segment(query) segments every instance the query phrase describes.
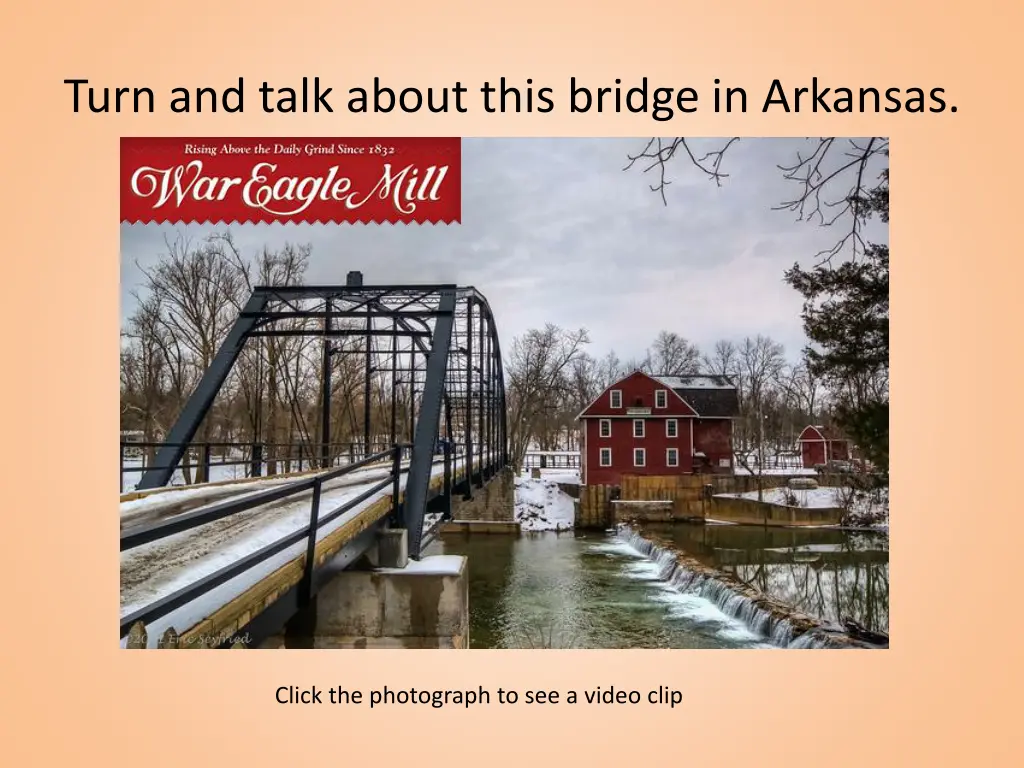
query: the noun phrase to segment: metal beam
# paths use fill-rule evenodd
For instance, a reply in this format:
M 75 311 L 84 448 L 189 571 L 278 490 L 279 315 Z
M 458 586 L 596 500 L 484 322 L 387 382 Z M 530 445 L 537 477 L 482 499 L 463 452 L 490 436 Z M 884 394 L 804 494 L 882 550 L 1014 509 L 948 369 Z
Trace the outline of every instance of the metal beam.
M 375 285 L 353 286 L 316 286 L 312 285 L 282 286 L 257 286 L 253 292 L 275 297 L 316 298 L 341 298 L 345 296 L 359 296 L 369 294 L 387 293 L 411 295 L 430 293 L 440 293 L 447 290 L 456 290 L 457 286 L 453 284 L 439 284 L 435 285 Z
M 372 347 L 373 315 L 373 308 L 368 306 L 364 314 L 366 318 L 365 339 L 365 374 L 363 395 L 364 401 L 364 455 L 368 455 L 372 452 L 370 445 L 371 441 L 372 397 L 372 377 L 373 369 L 372 362 L 373 358 Z
M 466 342 L 465 352 L 466 356 L 466 384 L 464 416 L 464 438 L 466 455 L 465 459 L 467 479 L 464 498 L 468 500 L 472 498 L 473 452 L 472 420 L 473 411 L 472 396 L 473 328 L 473 303 L 471 299 L 468 303 Z
M 418 560 L 421 555 L 422 530 L 432 467 L 433 450 L 437 435 L 442 403 L 449 350 L 452 334 L 456 296 L 455 289 L 447 289 L 440 292 L 439 308 L 441 313 L 435 324 L 431 349 L 426 368 L 426 378 L 417 421 L 412 454 L 405 493 L 404 520 L 408 532 L 410 557 Z
M 396 321 L 392 338 L 391 353 L 392 361 L 390 386 L 391 391 L 390 435 L 390 441 L 391 445 L 395 445 L 397 441 L 397 405 L 398 389 L 397 385 L 398 377 L 398 368 L 397 364 L 398 358 L 398 353 L 397 344 L 398 338 Z
M 167 484 L 227 377 L 245 342 L 246 338 L 254 325 L 255 319 L 265 306 L 266 296 L 255 291 L 248 301 L 195 390 L 190 397 L 155 458 L 153 468 L 146 471 L 137 486 L 137 490 L 146 490 L 161 487 Z
M 331 461 L 330 450 L 331 426 L 331 395 L 332 385 L 331 381 L 332 365 L 331 347 L 329 339 L 331 328 L 331 319 L 329 315 L 324 321 L 324 337 L 322 343 L 321 420 L 321 468 L 327 468 Z M 332 307 L 331 300 L 327 300 L 327 309 L 329 314 Z
M 270 321 L 290 319 L 323 319 L 329 316 L 333 318 L 366 318 L 366 308 L 350 309 L 336 309 L 329 313 L 320 310 L 298 311 L 290 311 L 260 310 L 254 311 L 244 310 L 239 317 L 249 317 L 261 320 L 264 324 Z M 414 310 L 392 310 L 383 305 L 372 312 L 376 316 L 414 319 L 436 317 L 443 313 L 439 310 L 430 309 Z
M 280 330 L 254 331 L 249 334 L 250 337 L 310 337 L 314 332 L 304 329 L 282 329 Z M 375 337 L 390 337 L 394 336 L 416 338 L 429 338 L 431 333 L 423 331 L 400 331 L 376 329 L 370 334 Z M 333 329 L 328 332 L 317 334 L 333 338 L 344 337 L 366 337 L 366 329 Z
M 484 449 L 486 445 L 484 435 L 485 414 L 484 405 L 484 390 L 485 382 L 484 378 L 485 332 L 485 315 L 482 305 L 479 309 L 480 318 L 478 343 L 479 373 L 477 444 L 479 451 L 479 457 L 477 468 L 480 475 L 480 486 L 485 482 L 482 471 L 485 465 Z M 472 378 L 470 374 L 468 394 L 472 393 Z

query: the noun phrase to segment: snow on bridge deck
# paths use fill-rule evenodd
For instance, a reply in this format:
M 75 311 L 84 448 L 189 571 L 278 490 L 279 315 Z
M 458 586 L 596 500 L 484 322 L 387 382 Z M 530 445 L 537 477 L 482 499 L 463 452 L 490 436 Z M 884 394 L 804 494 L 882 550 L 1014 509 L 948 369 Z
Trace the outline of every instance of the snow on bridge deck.
M 308 525 L 312 490 L 273 502 L 120 553 L 121 618 L 140 609 Z M 226 499 L 239 500 L 267 489 L 297 481 L 294 476 L 229 485 L 174 489 L 121 503 L 122 530 L 202 509 Z M 306 541 L 301 541 L 146 626 L 149 646 L 153 646 L 169 626 L 180 633 L 195 625 L 306 551 Z M 321 518 L 390 476 L 390 465 L 378 465 L 355 471 L 323 484 L 321 492 L 320 513 Z M 391 497 L 390 484 L 318 530 L 317 542 L 356 518 L 381 499 Z M 443 462 L 439 460 L 432 468 L 431 479 L 443 477 Z M 404 492 L 408 474 L 404 472 L 398 486 Z

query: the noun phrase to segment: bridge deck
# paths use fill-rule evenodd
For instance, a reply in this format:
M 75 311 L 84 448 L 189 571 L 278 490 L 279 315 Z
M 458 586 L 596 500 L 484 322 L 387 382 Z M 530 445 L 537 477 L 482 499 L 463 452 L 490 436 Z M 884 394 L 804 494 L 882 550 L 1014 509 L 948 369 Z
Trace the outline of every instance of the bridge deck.
M 197 511 L 207 506 L 230 499 L 239 500 L 273 488 L 287 485 L 298 480 L 322 474 L 324 470 L 307 470 L 259 478 L 235 479 L 190 486 L 171 486 L 150 491 L 124 493 L 120 506 L 120 525 L 122 532 L 140 526 L 167 519 L 186 512 Z M 382 463 L 355 470 L 332 483 L 332 488 L 344 484 L 361 484 L 376 479 L 381 479 L 390 472 L 391 463 Z M 402 465 L 403 471 L 408 470 L 409 460 L 403 460 Z M 294 500 L 308 497 L 293 497 Z
M 300 477 L 309 476 L 316 473 L 307 472 L 259 479 L 243 479 L 221 483 L 214 483 L 192 486 L 163 488 L 155 491 L 123 494 L 120 506 L 120 527 L 122 532 L 139 526 L 146 525 L 187 512 L 198 510 L 217 502 L 233 499 L 242 499 L 253 494 L 293 482 Z
M 309 524 L 312 491 L 249 510 L 121 553 L 121 618 L 130 614 Z M 198 625 L 275 573 L 304 559 L 306 542 L 300 542 L 146 626 L 151 646 L 169 626 L 181 633 Z M 121 503 L 122 530 L 198 510 L 227 498 L 237 499 L 296 480 L 294 476 L 219 486 L 176 489 Z M 317 561 L 325 560 L 390 511 L 391 490 L 388 486 L 321 528 L 318 533 Z M 320 509 L 322 518 L 390 475 L 390 466 L 380 465 L 358 470 L 323 484 Z M 431 487 L 440 491 L 444 470 L 442 459 L 432 467 Z M 465 471 L 460 465 L 453 473 L 453 482 L 460 480 Z M 408 475 L 403 473 L 399 488 L 403 494 Z

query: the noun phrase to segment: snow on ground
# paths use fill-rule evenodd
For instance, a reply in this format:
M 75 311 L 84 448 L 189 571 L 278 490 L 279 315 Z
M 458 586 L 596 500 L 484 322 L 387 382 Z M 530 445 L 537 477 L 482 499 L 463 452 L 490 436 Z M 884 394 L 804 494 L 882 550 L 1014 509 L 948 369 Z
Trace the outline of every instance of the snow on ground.
M 520 524 L 523 531 L 553 531 L 572 530 L 574 523 L 574 500 L 559 489 L 557 484 L 548 478 L 534 479 L 527 477 L 517 477 L 516 481 L 515 518 Z
M 581 482 L 578 470 L 556 469 L 543 469 L 541 472 L 541 477 L 554 483 L 570 485 L 580 485 Z M 524 477 L 530 477 L 530 470 L 524 470 Z
M 865 493 L 860 494 L 854 499 L 847 516 L 847 523 L 851 526 L 860 526 L 889 532 L 889 489 L 886 487 L 879 490 L 875 496 Z
M 409 560 L 405 568 L 377 568 L 376 572 L 387 574 L 392 573 L 405 573 L 423 575 L 432 575 L 453 576 L 457 575 L 462 571 L 465 560 L 464 556 L 454 555 L 438 555 L 425 557 L 418 561 Z
M 816 476 L 817 472 L 813 469 L 805 469 L 801 467 L 795 467 L 791 468 L 766 468 L 759 473 L 763 475 L 784 476 Z M 736 464 L 734 471 L 735 475 L 758 475 L 756 467 L 751 471 Z
M 798 489 L 778 488 L 766 489 L 762 491 L 763 502 L 787 506 L 796 506 L 808 508 L 836 508 L 840 506 L 835 493 L 837 489 L 829 487 L 821 487 L 813 489 Z M 755 490 L 739 494 L 718 494 L 722 496 L 758 500 L 758 492 Z

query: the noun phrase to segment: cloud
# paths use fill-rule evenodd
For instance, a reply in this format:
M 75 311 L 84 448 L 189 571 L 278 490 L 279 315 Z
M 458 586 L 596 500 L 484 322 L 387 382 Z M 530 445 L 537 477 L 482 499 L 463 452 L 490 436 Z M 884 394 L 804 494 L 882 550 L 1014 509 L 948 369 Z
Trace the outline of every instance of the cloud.
M 649 186 L 655 179 L 636 168 L 624 173 L 627 155 L 643 148 L 644 139 L 465 139 L 463 154 L 463 225 L 448 226 L 248 225 L 231 228 L 237 243 L 247 252 L 291 242 L 314 246 L 307 279 L 311 284 L 343 283 L 348 270 L 361 270 L 367 283 L 441 282 L 475 286 L 490 300 L 506 350 L 514 336 L 546 322 L 590 330 L 592 355 L 600 356 L 612 348 L 624 359 L 640 355 L 661 329 L 672 330 L 709 349 L 719 339 L 766 333 L 784 344 L 791 357 L 805 344 L 799 317 L 801 298 L 782 282 L 783 271 L 795 262 L 808 263 L 817 252 L 832 245 L 840 233 L 795 219 L 795 214 L 771 209 L 794 194 L 793 183 L 784 181 L 777 165 L 793 159 L 802 139 L 745 139 L 729 149 L 725 170 L 730 175 L 719 188 L 680 158 L 674 161 L 667 207 Z M 205 226 L 121 225 L 122 316 L 130 314 L 136 304 L 131 295 L 144 283 L 139 267 L 151 266 L 164 250 L 164 239 L 182 232 L 198 240 L 219 228 Z M 879 227 L 872 233 L 875 240 L 888 241 L 887 228 Z

